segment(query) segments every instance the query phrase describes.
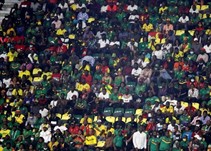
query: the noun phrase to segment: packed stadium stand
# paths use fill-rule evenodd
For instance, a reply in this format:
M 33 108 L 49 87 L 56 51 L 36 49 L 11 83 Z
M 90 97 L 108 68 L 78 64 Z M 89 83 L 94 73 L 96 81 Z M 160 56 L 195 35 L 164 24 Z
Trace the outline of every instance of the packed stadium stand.
M 0 18 L 1 22 L 0 33 L 0 151 L 113 151 L 211 151 L 211 13 L 211 2 L 207 0 L 0 0 Z

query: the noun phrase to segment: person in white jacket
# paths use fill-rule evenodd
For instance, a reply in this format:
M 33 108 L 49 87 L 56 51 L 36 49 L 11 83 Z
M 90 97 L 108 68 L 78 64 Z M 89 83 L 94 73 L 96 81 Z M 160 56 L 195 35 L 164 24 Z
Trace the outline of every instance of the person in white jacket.
M 140 130 L 138 130 L 134 133 L 132 138 L 133 142 L 133 145 L 136 150 L 146 150 L 147 146 L 147 135 L 143 130 L 143 126 L 140 126 L 139 129 Z
M 52 138 L 51 132 L 49 131 L 47 127 L 43 127 L 43 129 L 40 133 L 40 137 L 42 137 L 43 138 L 45 143 L 47 143 L 51 141 L 51 136 Z

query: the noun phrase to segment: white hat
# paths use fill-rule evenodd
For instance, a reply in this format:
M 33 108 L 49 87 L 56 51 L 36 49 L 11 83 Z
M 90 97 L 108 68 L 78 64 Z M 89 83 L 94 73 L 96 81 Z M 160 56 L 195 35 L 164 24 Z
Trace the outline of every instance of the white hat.
M 203 139 L 197 134 L 193 137 L 199 140 Z
M 198 38 L 194 38 L 194 41 L 198 41 Z
M 99 123 L 103 122 L 99 119 L 95 122 Z

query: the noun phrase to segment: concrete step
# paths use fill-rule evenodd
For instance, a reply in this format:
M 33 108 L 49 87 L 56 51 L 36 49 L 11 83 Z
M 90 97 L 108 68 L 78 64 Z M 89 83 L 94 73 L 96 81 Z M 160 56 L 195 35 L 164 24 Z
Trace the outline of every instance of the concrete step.
M 22 1 L 23 0 L 5 0 L 5 2 L 2 8 L 2 10 L 0 10 L 0 25 L 1 23 L 4 18 L 4 16 L 5 16 L 9 14 L 11 9 L 14 5 L 16 2 L 19 6 L 20 4 Z

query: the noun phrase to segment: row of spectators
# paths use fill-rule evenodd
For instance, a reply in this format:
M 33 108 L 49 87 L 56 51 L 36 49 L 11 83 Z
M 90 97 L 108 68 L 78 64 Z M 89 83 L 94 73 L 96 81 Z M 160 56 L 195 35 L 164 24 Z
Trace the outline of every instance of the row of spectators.
M 20 5 L 16 4 L 11 9 L 10 14 L 2 20 L 0 35 L 0 116 L 0 150 L 7 151 L 15 150 L 20 151 L 45 151 L 94 150 L 141 150 L 148 149 L 152 151 L 158 150 L 163 151 L 169 150 L 178 151 L 182 150 L 197 151 L 210 150 L 211 138 L 210 124 L 211 90 L 211 37 L 210 20 L 211 5 L 208 1 L 170 0 L 133 0 L 129 1 L 107 0 L 22 0 Z M 106 108 L 115 109 L 123 109 L 121 114 L 114 114 L 111 109 L 109 116 L 105 113 Z M 134 111 L 129 117 L 124 116 L 128 108 Z

